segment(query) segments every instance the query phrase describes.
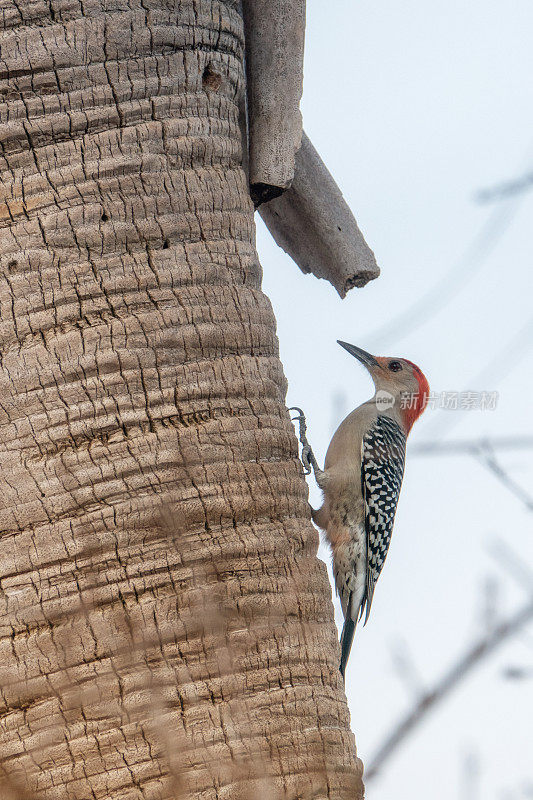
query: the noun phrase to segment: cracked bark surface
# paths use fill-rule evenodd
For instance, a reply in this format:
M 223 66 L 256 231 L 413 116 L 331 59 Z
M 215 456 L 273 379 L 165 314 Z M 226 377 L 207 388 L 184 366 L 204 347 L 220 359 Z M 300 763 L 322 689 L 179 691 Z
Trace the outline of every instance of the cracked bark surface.
M 261 271 L 254 245 L 253 209 L 243 166 L 243 29 L 240 2 L 207 0 L 0 0 L 0 651 L 0 768 L 35 797 L 60 799 L 217 798 L 258 797 L 257 774 L 241 769 L 243 753 L 267 772 L 276 796 L 351 799 L 362 796 L 361 776 L 338 668 L 338 650 L 326 570 L 316 558 L 317 537 L 310 520 L 295 438 L 284 403 L 285 387 L 270 304 L 261 291 Z M 233 610 L 226 636 L 238 658 L 226 659 L 206 620 L 214 611 L 198 604 L 198 573 L 217 589 L 216 607 Z M 202 571 L 208 563 L 216 567 L 216 582 Z M 236 700 L 247 705 L 246 719 L 234 710 Z M 169 514 L 180 531 L 169 534 Z

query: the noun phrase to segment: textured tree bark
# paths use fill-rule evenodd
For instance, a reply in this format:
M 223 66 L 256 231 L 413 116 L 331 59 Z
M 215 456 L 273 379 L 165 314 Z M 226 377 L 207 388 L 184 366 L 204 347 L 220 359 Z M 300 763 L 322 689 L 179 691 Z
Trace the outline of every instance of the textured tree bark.
M 338 669 L 338 655 L 327 574 L 318 559 L 293 432 L 284 405 L 285 381 L 279 359 L 272 309 L 260 288 L 261 272 L 254 246 L 253 208 L 243 165 L 243 22 L 237 0 L 1 0 L 0 63 L 0 550 L 0 767 L 37 798 L 230 798 L 258 796 L 256 779 L 267 773 L 274 796 L 352 799 L 362 797 L 361 776 Z M 198 602 L 199 575 L 216 588 L 216 607 L 233 613 L 222 647 L 205 623 L 214 608 Z M 256 763 L 256 773 L 242 768 L 243 754 Z M 246 700 L 246 725 L 234 701 Z

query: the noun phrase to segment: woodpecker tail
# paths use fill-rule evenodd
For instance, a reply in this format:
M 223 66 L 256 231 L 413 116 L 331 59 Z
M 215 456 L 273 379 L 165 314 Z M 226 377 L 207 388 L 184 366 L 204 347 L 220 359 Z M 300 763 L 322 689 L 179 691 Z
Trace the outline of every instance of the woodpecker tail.
M 356 624 L 352 618 L 348 615 L 345 620 L 343 627 L 340 641 L 341 651 L 340 671 L 344 681 L 346 667 L 350 653 L 353 641 Z

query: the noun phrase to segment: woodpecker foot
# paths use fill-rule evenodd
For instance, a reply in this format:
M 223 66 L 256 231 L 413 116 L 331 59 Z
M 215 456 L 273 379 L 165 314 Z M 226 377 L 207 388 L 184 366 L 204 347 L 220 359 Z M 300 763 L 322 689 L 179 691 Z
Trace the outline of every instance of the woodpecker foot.
M 295 410 L 299 415 L 291 419 L 293 422 L 298 421 L 299 425 L 299 440 L 302 445 L 301 461 L 304 469 L 304 474 L 307 475 L 313 471 L 318 483 L 319 477 L 322 473 L 319 467 L 311 447 L 306 436 L 307 427 L 304 412 L 298 407 L 290 407 L 289 411 Z

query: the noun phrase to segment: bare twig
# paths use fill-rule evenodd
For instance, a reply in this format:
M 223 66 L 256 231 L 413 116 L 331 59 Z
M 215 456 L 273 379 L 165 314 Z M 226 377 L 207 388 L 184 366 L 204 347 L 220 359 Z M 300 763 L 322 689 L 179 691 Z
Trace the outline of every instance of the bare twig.
M 494 449 L 533 449 L 533 437 L 507 437 L 502 438 L 455 441 L 428 441 L 416 444 L 410 449 L 410 454 L 416 456 L 449 455 L 465 454 L 474 456 L 497 477 L 500 482 L 531 511 L 533 510 L 533 498 L 518 484 L 510 476 L 496 459 Z
M 525 564 L 523 559 L 506 543 L 501 538 L 496 538 L 488 544 L 488 552 L 496 561 L 500 569 L 505 568 L 512 577 L 530 594 L 533 592 L 533 571 Z
M 395 670 L 400 680 L 402 681 L 412 697 L 419 698 L 423 693 L 423 680 L 417 669 L 406 641 L 398 640 L 389 646 L 391 656 Z
M 494 629 L 501 617 L 500 608 L 501 610 L 500 583 L 498 579 L 495 575 L 490 574 L 486 575 L 481 586 L 480 597 L 480 612 L 479 614 L 481 626 L 481 630 L 488 632 Z
M 503 203 L 494 207 L 485 222 L 459 258 L 425 294 L 417 293 L 412 303 L 368 337 L 367 341 L 372 352 L 385 351 L 394 343 L 397 347 L 398 342 L 430 320 L 435 318 L 440 311 L 449 304 L 485 265 L 489 256 L 508 230 L 524 199 L 526 193 L 518 193 L 508 197 Z M 519 168 L 521 172 L 530 167 L 532 146 L 530 145 Z
M 533 172 L 530 172 L 517 179 L 507 181 L 495 186 L 479 190 L 475 196 L 476 202 L 484 204 L 504 200 L 512 196 L 523 193 L 533 188 Z
M 485 445 L 475 454 L 481 463 L 485 465 L 511 493 L 523 503 L 529 511 L 533 511 L 533 499 L 520 485 L 515 482 L 499 463 L 491 449 L 489 443 L 485 441 Z
M 502 676 L 504 679 L 512 681 L 529 680 L 533 677 L 533 667 L 509 666 L 502 671 Z
M 365 771 L 365 782 L 367 783 L 375 777 L 398 748 L 426 717 L 428 713 L 444 700 L 472 671 L 478 665 L 490 655 L 509 638 L 533 618 L 533 598 L 507 619 L 496 626 L 491 632 L 480 639 L 464 653 L 452 667 L 437 681 L 432 690 L 424 694 L 411 710 L 396 724 L 391 732 L 382 743 Z
M 451 302 L 485 265 L 489 256 L 507 231 L 519 207 L 521 196 L 510 199 L 501 206 L 496 206 L 480 230 L 475 236 L 465 251 L 451 267 L 428 289 L 422 294 L 417 292 L 412 302 L 395 316 L 369 335 L 366 340 L 373 352 L 384 352 L 429 321 L 433 319 Z
M 511 437 L 496 437 L 487 439 L 455 440 L 442 441 L 438 440 L 424 441 L 413 444 L 410 448 L 410 455 L 424 456 L 441 455 L 474 454 L 481 447 L 488 443 L 493 450 L 510 450 L 533 449 L 533 437 L 522 436 Z

